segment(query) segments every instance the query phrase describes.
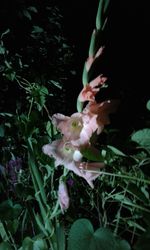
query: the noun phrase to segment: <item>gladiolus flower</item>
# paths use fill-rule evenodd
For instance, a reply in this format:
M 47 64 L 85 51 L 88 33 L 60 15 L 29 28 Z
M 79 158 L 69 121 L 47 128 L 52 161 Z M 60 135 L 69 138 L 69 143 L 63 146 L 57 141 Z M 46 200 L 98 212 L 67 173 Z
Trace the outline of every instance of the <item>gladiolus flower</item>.
M 74 113 L 71 117 L 65 116 L 61 114 L 58 113 L 58 114 L 53 115 L 52 119 L 53 123 L 60 131 L 65 137 L 68 140 L 74 140 L 78 139 L 81 131 L 83 127 L 83 123 L 82 114 L 80 113 Z
M 72 171 L 77 175 L 84 178 L 92 188 L 94 187 L 92 181 L 96 179 L 100 174 L 99 169 L 105 166 L 104 165 L 103 163 L 90 163 L 82 162 L 82 155 L 80 151 L 76 149 L 73 145 L 68 142 L 66 142 L 62 140 L 56 140 L 49 144 L 43 146 L 43 152 L 49 156 L 54 158 L 55 160 L 55 166 L 63 165 L 63 166 Z
M 97 77 L 84 87 L 82 91 L 80 93 L 78 99 L 81 102 L 89 101 L 91 102 L 95 101 L 95 96 L 99 91 L 100 87 L 104 84 L 107 79 L 108 78 L 101 76 L 103 75 L 101 75 Z
M 92 117 L 86 114 L 78 113 L 76 113 L 71 116 L 72 117 L 65 116 L 61 114 L 57 114 L 53 115 L 52 119 L 54 124 L 60 131 L 63 134 L 66 141 L 70 141 L 71 144 L 78 147 L 78 146 L 85 145 L 89 144 L 89 141 L 93 133 L 97 127 L 96 122 L 96 114 L 95 116 L 93 115 Z
M 108 100 L 101 103 L 92 102 L 94 103 L 88 103 L 84 110 L 83 109 L 83 114 L 87 114 L 88 116 L 92 118 L 93 116 L 95 117 L 96 115 L 96 123 L 95 123 L 97 127 L 95 128 L 95 132 L 97 129 L 97 134 L 101 133 L 104 127 L 104 125 L 108 125 L 110 123 L 109 114 L 115 112 L 117 107 L 119 103 L 119 101 L 117 100 Z
M 61 140 L 58 140 L 54 141 L 50 144 L 44 145 L 43 148 L 43 152 L 49 156 L 54 158 L 55 160 L 55 166 L 63 165 L 64 166 L 68 169 L 72 171 L 76 174 L 80 176 L 81 176 L 80 170 L 76 161 L 74 161 L 73 156 L 76 150 L 71 143 Z
M 90 144 L 90 140 L 93 134 L 93 133 L 97 131 L 97 135 L 98 134 L 103 130 L 104 126 L 110 123 L 109 116 L 109 114 L 115 111 L 116 107 L 117 101 L 113 100 L 115 101 L 108 100 L 101 103 L 91 102 L 85 107 L 82 113 L 76 113 L 69 117 L 58 113 L 58 114 L 53 115 L 52 119 L 54 124 L 60 131 L 64 136 L 65 141 L 70 141 L 71 144 L 76 147 L 88 145 Z
M 67 187 L 65 183 L 64 182 L 60 182 L 59 184 L 58 193 L 58 199 L 62 212 L 62 213 L 69 208 L 69 197 Z

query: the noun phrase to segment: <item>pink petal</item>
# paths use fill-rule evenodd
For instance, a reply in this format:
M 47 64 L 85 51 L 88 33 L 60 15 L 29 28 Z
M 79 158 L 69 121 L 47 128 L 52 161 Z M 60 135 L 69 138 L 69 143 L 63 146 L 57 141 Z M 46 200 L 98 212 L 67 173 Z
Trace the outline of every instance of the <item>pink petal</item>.
M 104 47 L 105 46 L 101 47 L 100 47 L 96 53 L 95 58 L 97 58 L 103 53 Z
M 107 79 L 108 78 L 101 76 L 103 75 L 101 75 L 97 77 L 84 87 L 82 91 L 80 93 L 78 98 L 80 102 L 91 101 L 89 102 L 94 102 L 95 100 L 95 96 L 99 91 L 100 87 L 104 84 Z
M 81 130 L 82 130 L 82 114 L 80 113 L 74 113 L 71 117 L 65 116 L 61 114 L 57 114 L 53 115 L 52 119 L 54 124 L 60 131 L 64 136 L 66 140 L 75 140 L 79 138 Z
M 86 65 L 85 63 L 87 72 L 90 70 L 91 66 L 94 61 L 95 60 L 93 56 L 89 56 L 86 61 Z
M 44 145 L 42 149 L 43 149 L 43 152 L 49 156 L 54 158 L 55 160 L 55 165 L 56 167 L 60 165 L 62 165 L 66 168 L 72 171 L 76 174 L 80 176 L 81 176 L 80 170 L 78 167 L 78 163 L 73 160 L 73 156 L 76 149 L 70 144 L 72 143 L 61 140 L 57 140 L 55 141 L 54 141 L 50 144 Z
M 82 176 L 87 182 L 91 187 L 92 188 L 94 188 L 93 181 L 94 180 L 100 175 L 100 171 L 99 170 L 105 166 L 104 163 L 88 163 L 84 162 L 80 164 L 79 168 L 81 169 L 82 175 Z
M 97 115 L 96 121 L 98 130 L 97 132 L 98 134 L 103 130 L 104 126 L 110 123 L 109 114 L 115 112 L 117 107 L 119 103 L 119 101 L 117 100 L 108 100 L 101 103 L 97 103 L 95 102 L 87 104 L 87 105 L 83 111 L 83 114 L 87 114 L 92 117 L 93 115 Z
M 108 78 L 101 76 L 103 75 L 100 75 L 97 77 L 88 84 L 93 88 L 97 87 L 98 86 L 102 86 L 105 82 L 107 79 Z
M 67 129 L 70 118 L 70 117 L 62 115 L 64 114 L 57 113 L 58 114 L 54 114 L 52 117 L 52 121 L 53 123 L 62 134 L 66 134 L 67 133 Z
M 102 54 L 104 47 L 100 47 L 96 53 L 95 56 L 90 56 L 88 57 L 85 65 L 86 65 L 86 67 L 87 73 L 89 71 L 96 58 L 97 58 Z
M 60 139 L 61 140 L 56 140 L 51 143 L 52 144 L 47 144 L 43 146 L 43 152 L 47 155 L 54 158 L 55 160 L 55 166 L 57 167 L 59 165 L 63 165 L 67 162 L 72 161 L 74 150 L 70 144 Z

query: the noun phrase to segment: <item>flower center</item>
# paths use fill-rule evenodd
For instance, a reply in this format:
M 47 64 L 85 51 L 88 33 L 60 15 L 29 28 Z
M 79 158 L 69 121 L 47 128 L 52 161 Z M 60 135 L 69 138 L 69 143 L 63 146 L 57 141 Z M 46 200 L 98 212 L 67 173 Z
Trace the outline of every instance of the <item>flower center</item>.
M 82 129 L 83 125 L 81 120 L 77 119 L 74 119 L 72 120 L 70 126 L 71 124 L 71 128 L 72 132 L 73 132 L 76 133 L 74 132 L 80 133 L 80 132 Z
M 74 151 L 73 147 L 72 146 L 69 142 L 66 142 L 63 147 L 62 149 L 64 156 L 68 158 L 72 158 Z

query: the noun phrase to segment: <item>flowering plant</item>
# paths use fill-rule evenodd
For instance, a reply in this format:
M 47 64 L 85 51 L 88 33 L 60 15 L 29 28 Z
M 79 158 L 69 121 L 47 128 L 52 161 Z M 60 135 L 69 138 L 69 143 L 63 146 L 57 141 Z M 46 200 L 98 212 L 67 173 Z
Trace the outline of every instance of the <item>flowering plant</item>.
M 109 79 L 99 71 L 99 63 L 105 56 L 105 39 L 102 39 L 107 23 L 109 0 L 100 0 L 96 18 L 96 26 L 92 34 L 89 49 L 89 54 L 84 66 L 82 79 L 83 87 L 77 97 L 77 110 L 69 116 L 66 107 L 70 105 L 56 102 L 61 94 L 60 100 L 64 99 L 65 83 L 63 86 L 64 69 L 56 69 L 56 65 L 61 66 L 70 53 L 64 39 L 54 34 L 54 41 L 47 37 L 47 31 L 37 25 L 33 26 L 31 37 L 43 46 L 45 40 L 47 41 L 45 48 L 40 48 L 40 53 L 47 58 L 49 44 L 53 41 L 56 47 L 56 40 L 63 44 L 56 50 L 61 55 L 58 63 L 51 62 L 51 71 L 54 67 L 56 75 L 52 72 L 51 79 L 47 80 L 45 73 L 45 68 L 40 80 L 31 74 L 32 64 L 22 75 L 18 75 L 25 67 L 21 60 L 20 52 L 15 55 L 20 65 L 20 71 L 15 70 L 14 60 L 10 58 L 9 51 L 5 48 L 3 38 L 9 34 L 8 30 L 1 35 L 0 42 L 0 54 L 4 59 L 4 64 L 2 78 L 7 76 L 7 80 L 13 81 L 13 87 L 23 98 L 24 102 L 16 102 L 15 111 L 10 111 L 14 108 L 10 105 L 6 112 L 0 112 L 0 141 L 2 145 L 0 153 L 1 157 L 0 168 L 0 193 L 1 197 L 0 210 L 0 250 L 26 250 L 30 249 L 47 250 L 96 250 L 149 250 L 150 204 L 149 194 L 150 180 L 149 166 L 150 162 L 150 131 L 148 127 L 150 123 L 149 113 L 150 109 L 150 101 L 147 102 L 146 118 L 142 128 L 135 131 L 131 125 L 132 134 L 126 135 L 124 129 L 113 129 L 113 119 L 118 113 L 119 101 L 111 98 L 105 98 L 104 92 L 109 90 Z M 53 13 L 50 24 L 50 30 L 57 31 L 56 26 L 61 30 L 58 22 L 59 16 L 58 8 L 52 8 L 51 1 L 46 8 L 46 13 Z M 41 2 L 37 8 L 33 6 L 23 7 L 21 14 L 31 21 L 33 16 L 40 12 Z M 62 47 L 69 53 L 64 55 L 62 59 Z M 24 78 L 28 72 L 31 79 L 30 82 Z M 42 13 L 44 10 L 45 3 L 42 3 Z M 11 91 L 9 87 L 6 83 L 6 90 Z M 62 105 L 61 113 L 57 112 Z M 42 37 L 46 39 L 40 43 Z M 56 79 L 62 80 L 57 83 Z M 9 83 L 12 89 L 12 82 Z M 35 61 L 31 57 L 31 62 Z M 21 2 L 25 4 L 26 0 Z M 39 76 L 39 70 L 36 75 Z M 1 96 L 3 101 L 5 97 Z

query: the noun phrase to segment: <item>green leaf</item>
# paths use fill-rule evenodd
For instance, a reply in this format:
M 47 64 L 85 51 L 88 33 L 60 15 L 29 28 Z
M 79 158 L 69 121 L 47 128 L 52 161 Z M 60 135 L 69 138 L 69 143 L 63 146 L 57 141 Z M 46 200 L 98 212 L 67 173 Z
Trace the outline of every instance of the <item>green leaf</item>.
M 89 57 L 92 56 L 96 55 L 95 54 L 95 50 L 96 36 L 96 31 L 94 30 L 92 34 L 90 43 L 89 52 Z
M 7 242 L 3 242 L 1 243 L 0 244 L 0 250 L 12 250 L 12 249 L 9 243 Z
M 107 145 L 107 149 L 108 148 L 115 154 L 121 156 L 126 156 L 123 152 L 113 146 L 109 145 Z
M 9 238 L 6 231 L 4 226 L 2 222 L 0 222 L 0 232 L 1 238 L 4 240 L 2 241 L 6 241 L 10 239 Z
M 4 55 L 6 51 L 5 46 L 4 48 L 1 44 L 0 47 L 0 55 Z
M 5 200 L 7 201 L 3 201 L 0 205 L 0 218 L 3 222 L 3 220 L 8 220 L 17 219 L 21 212 L 22 208 L 20 204 L 15 204 L 14 206 L 11 200 Z
M 48 121 L 46 125 L 46 130 L 49 136 L 52 137 L 52 125 L 50 121 Z
M 16 72 L 11 68 L 9 67 L 11 67 L 8 63 L 6 66 L 8 67 L 5 72 L 4 75 L 8 80 L 13 81 L 14 81 L 14 80 L 16 77 Z M 5 62 L 6 64 L 6 61 Z
M 137 185 L 133 183 L 129 183 L 127 190 L 127 192 L 128 192 L 134 195 L 135 197 L 136 195 L 136 198 L 141 200 L 142 201 L 147 204 L 149 203 L 149 199 L 147 199 L 147 198 Z
M 33 242 L 31 238 L 30 237 L 26 237 L 23 241 L 22 250 L 33 250 Z
M 91 249 L 90 250 L 96 249 L 103 250 L 118 250 L 117 242 L 115 238 L 110 230 L 106 228 L 100 228 L 94 233 L 94 237 L 95 236 L 93 240 Z M 96 242 L 96 244 L 95 244 L 94 242 Z M 94 246 L 96 245 L 96 247 Z
M 7 221 L 7 228 L 11 233 L 12 235 L 16 233 L 19 225 L 19 223 L 18 219 L 14 219 L 14 220 Z
M 83 156 L 89 160 L 94 161 L 103 161 L 104 159 L 101 155 L 99 151 L 100 150 L 95 149 L 97 148 L 92 147 L 88 147 L 84 149 L 81 149 L 81 152 Z
M 86 69 L 86 64 L 85 62 L 83 70 L 82 79 L 83 86 L 86 86 L 87 85 L 89 80 L 88 77 L 88 73 Z
M 94 232 L 93 227 L 89 220 L 85 219 L 80 219 L 76 221 L 75 221 L 72 226 L 69 233 L 68 250 L 85 250 L 83 249 L 89 250 L 89 246 Z
M 116 239 L 113 234 L 109 229 L 105 228 L 101 228 L 97 229 L 94 233 L 94 230 L 92 225 L 90 221 L 86 219 L 78 219 L 78 220 L 74 222 L 71 228 L 69 233 L 68 244 L 68 250 L 117 250 L 130 250 L 130 247 L 127 242 L 121 241 L 120 239 Z
M 4 137 L 5 134 L 4 125 L 0 125 L 0 137 Z
M 48 89 L 44 86 L 37 86 L 35 90 L 34 88 L 32 92 L 32 97 L 33 97 L 35 102 L 37 106 L 38 111 L 41 111 L 44 105 L 45 105 L 46 99 L 46 95 L 48 95 Z
M 36 239 L 33 244 L 33 250 L 48 250 L 47 244 L 46 243 L 44 239 L 38 238 L 40 239 Z
M 32 19 L 30 12 L 26 10 L 23 10 L 23 12 L 24 16 L 28 18 L 29 20 L 33 20 Z
M 51 83 L 55 86 L 60 89 L 62 89 L 62 87 L 60 83 L 56 81 L 52 80 L 47 81 L 51 84 Z
M 150 248 L 150 229 L 140 237 L 134 247 L 135 250 L 149 250 Z
M 96 19 L 96 26 L 97 30 L 99 30 L 103 28 L 106 18 L 106 13 L 110 0 L 100 0 L 99 3 L 97 14 Z
M 131 136 L 131 140 L 146 148 L 149 148 L 150 150 L 150 129 L 148 128 L 144 128 L 146 129 L 139 130 L 132 134 Z
M 32 34 L 33 32 L 33 34 L 37 33 L 41 33 L 44 32 L 44 29 L 38 26 L 33 26 Z
M 46 185 L 47 181 L 50 177 L 52 174 L 52 172 L 55 170 L 49 165 L 47 164 L 42 167 L 43 168 L 48 172 L 46 173 L 45 173 L 43 178 L 44 180 L 44 187 Z
M 28 10 L 33 11 L 31 12 L 37 13 L 38 12 L 36 7 L 32 6 L 30 6 L 29 8 L 28 6 Z
M 65 244 L 65 233 L 63 225 L 61 225 L 57 227 L 56 230 L 57 244 L 58 250 L 65 250 L 66 249 Z
M 131 248 L 129 244 L 126 240 L 120 240 L 118 243 L 118 250 L 131 250 Z
M 146 105 L 146 107 L 150 112 L 150 100 L 149 100 Z
M 26 237 L 23 242 L 22 249 L 23 250 L 47 250 L 48 248 L 46 243 L 45 240 L 44 240 L 41 238 L 36 237 L 36 238 L 31 239 L 30 237 Z

